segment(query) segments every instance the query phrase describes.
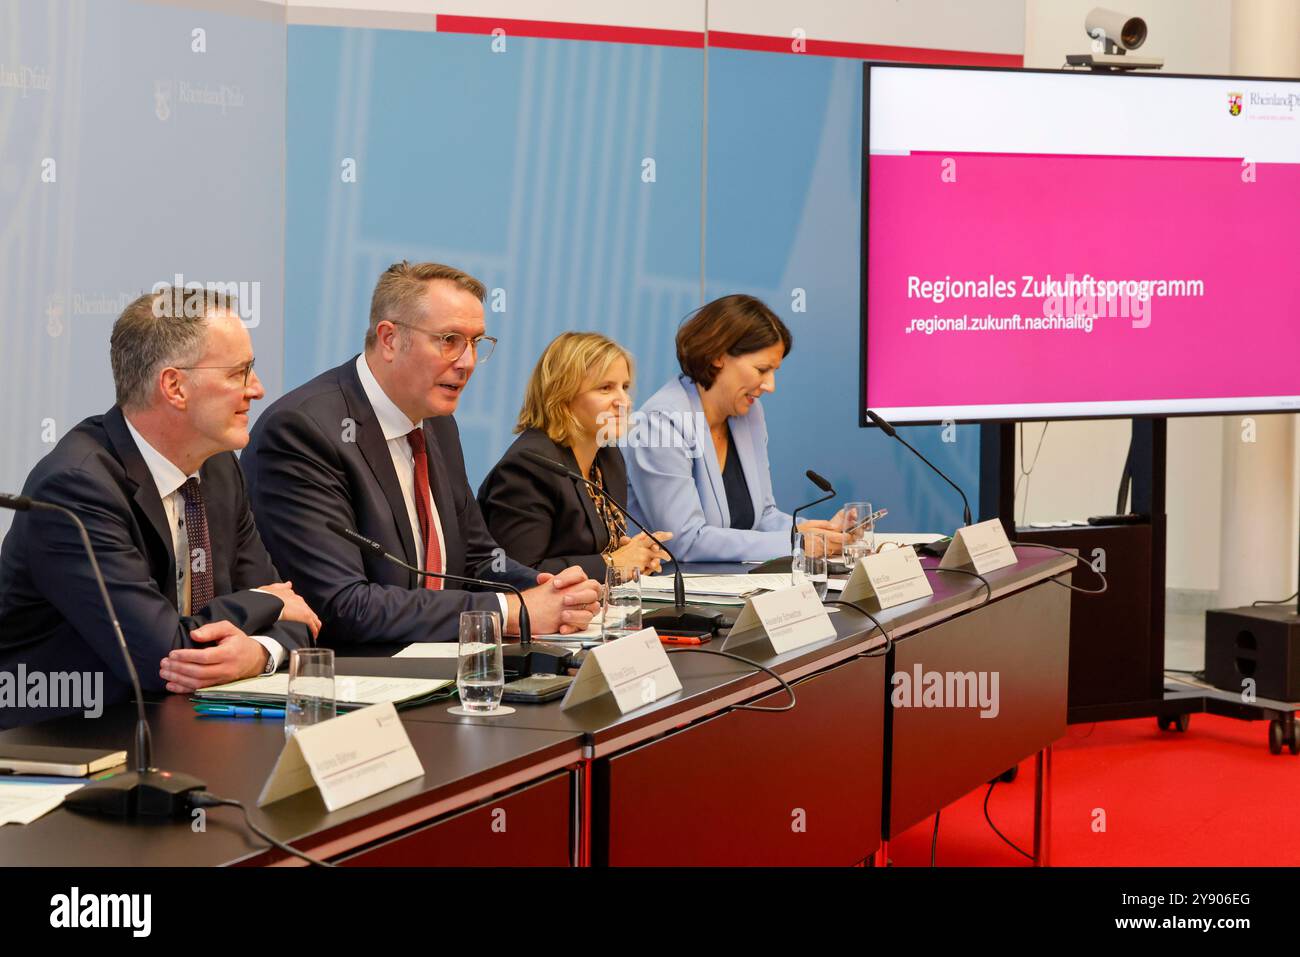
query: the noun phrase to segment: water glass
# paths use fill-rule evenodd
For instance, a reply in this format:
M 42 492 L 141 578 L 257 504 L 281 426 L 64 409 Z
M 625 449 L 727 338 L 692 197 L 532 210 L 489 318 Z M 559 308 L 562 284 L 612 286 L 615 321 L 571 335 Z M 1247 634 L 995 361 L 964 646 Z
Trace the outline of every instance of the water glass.
M 504 689 L 504 675 L 501 620 L 498 611 L 469 611 L 460 613 L 457 683 L 461 706 L 465 711 L 490 712 L 499 709 Z
M 809 532 L 796 534 L 795 550 L 792 561 L 792 584 L 798 585 L 806 581 L 812 581 L 819 599 L 824 600 L 828 591 L 830 541 L 825 533 Z
M 842 560 L 847 571 L 850 575 L 861 559 L 874 553 L 871 547 L 865 542 L 861 540 L 855 541 L 846 541 L 843 547 Z
M 856 564 L 856 557 L 852 562 L 848 561 L 851 554 L 861 558 L 863 554 L 872 554 L 875 549 L 875 537 L 872 505 L 868 502 L 850 502 L 843 506 L 846 564 Z
M 610 641 L 640 631 L 642 627 L 642 598 L 640 568 L 635 566 L 609 566 L 606 571 L 604 595 L 600 613 L 601 641 Z
M 335 679 L 335 665 L 334 650 L 326 648 L 298 648 L 291 651 L 285 711 L 285 734 L 287 738 L 301 728 L 325 721 L 336 716 Z

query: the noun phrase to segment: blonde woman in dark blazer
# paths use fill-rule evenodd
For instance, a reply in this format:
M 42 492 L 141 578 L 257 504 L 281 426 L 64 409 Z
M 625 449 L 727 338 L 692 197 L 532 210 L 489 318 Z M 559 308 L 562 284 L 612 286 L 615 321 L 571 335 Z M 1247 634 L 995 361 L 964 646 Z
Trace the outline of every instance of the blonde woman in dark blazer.
M 516 430 L 518 437 L 481 485 L 477 499 L 491 534 L 510 558 L 543 571 L 557 571 L 576 563 L 593 579 L 602 580 L 607 566 L 637 566 L 643 573 L 658 572 L 667 554 L 642 533 L 629 537 L 623 516 L 587 486 L 532 464 L 522 454 L 533 451 L 587 477 L 626 507 L 627 475 L 623 455 L 615 444 L 626 433 L 631 404 L 633 362 L 626 350 L 600 333 L 567 332 L 554 339 L 542 354 L 530 378 Z

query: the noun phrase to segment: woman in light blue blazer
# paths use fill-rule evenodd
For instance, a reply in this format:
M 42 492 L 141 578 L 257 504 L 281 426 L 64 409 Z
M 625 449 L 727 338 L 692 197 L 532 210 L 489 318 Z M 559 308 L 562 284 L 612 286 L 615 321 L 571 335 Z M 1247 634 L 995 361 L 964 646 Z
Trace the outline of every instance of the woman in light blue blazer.
M 780 510 L 773 499 L 761 396 L 775 390 L 775 373 L 792 347 L 792 334 L 764 303 L 749 295 L 730 295 L 706 304 L 680 327 L 675 344 L 682 375 L 663 386 L 640 408 L 625 439 L 630 509 L 646 526 L 673 532 L 673 550 L 680 561 L 761 561 L 790 554 L 791 515 Z M 838 517 L 829 521 L 809 520 L 799 524 L 799 530 L 839 531 Z

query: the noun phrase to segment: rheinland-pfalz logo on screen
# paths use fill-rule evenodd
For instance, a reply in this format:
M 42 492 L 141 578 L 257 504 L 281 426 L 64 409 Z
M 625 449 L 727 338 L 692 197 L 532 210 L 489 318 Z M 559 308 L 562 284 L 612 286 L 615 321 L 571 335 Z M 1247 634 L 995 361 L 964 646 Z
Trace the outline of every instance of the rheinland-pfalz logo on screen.
M 148 937 L 151 932 L 152 899 L 150 894 L 134 894 L 84 893 L 74 885 L 67 894 L 56 894 L 51 899 L 50 926 L 57 929 L 129 929 L 135 938 Z
M 1232 117 L 1245 116 L 1251 121 L 1292 122 L 1300 121 L 1300 93 L 1247 90 L 1245 91 L 1227 91 L 1227 108 Z

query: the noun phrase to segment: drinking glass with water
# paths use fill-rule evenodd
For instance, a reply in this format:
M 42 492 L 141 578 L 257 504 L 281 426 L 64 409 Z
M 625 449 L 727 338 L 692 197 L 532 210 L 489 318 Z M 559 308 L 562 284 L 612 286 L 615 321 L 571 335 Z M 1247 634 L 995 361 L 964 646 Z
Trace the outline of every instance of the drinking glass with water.
M 857 541 L 846 541 L 843 546 L 842 561 L 848 574 L 851 574 L 853 570 L 861 559 L 873 554 L 873 549 L 866 542 L 859 540 Z
M 608 641 L 623 637 L 641 630 L 642 624 L 642 599 L 640 569 L 635 566 L 611 566 L 606 569 L 605 590 L 600 613 L 601 641 Z
M 844 523 L 846 563 L 847 563 L 850 545 L 857 556 L 874 553 L 875 548 L 874 513 L 870 502 L 849 502 L 844 505 L 842 511 Z
M 291 651 L 288 685 L 285 709 L 285 733 L 287 738 L 300 728 L 316 724 L 336 716 L 334 650 L 325 648 L 298 648 Z
M 467 711 L 490 712 L 498 709 L 503 696 L 504 674 L 502 651 L 501 622 L 499 613 L 488 611 L 469 611 L 460 613 L 457 685 L 462 708 Z
M 807 581 L 812 581 L 819 599 L 824 600 L 828 591 L 829 571 L 830 540 L 825 533 L 808 532 L 796 534 L 795 548 L 792 561 L 792 584 L 797 585 Z

